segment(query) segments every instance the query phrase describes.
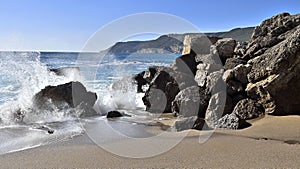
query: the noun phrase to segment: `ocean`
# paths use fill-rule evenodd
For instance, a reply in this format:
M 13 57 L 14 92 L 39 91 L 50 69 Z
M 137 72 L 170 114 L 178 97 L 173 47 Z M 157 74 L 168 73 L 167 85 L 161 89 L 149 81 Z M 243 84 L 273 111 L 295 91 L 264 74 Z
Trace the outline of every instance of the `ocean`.
M 175 54 L 156 54 L 104 55 L 99 53 L 53 52 L 0 52 L 0 154 L 18 151 L 60 141 L 71 139 L 75 136 L 81 135 L 86 131 L 85 127 L 86 123 L 98 121 L 107 121 L 104 116 L 107 111 L 116 110 L 123 110 L 137 119 L 146 119 L 148 117 L 142 102 L 142 94 L 136 94 L 136 87 L 130 83 L 125 86 L 126 90 L 116 91 L 111 88 L 113 83 L 126 77 L 140 72 L 147 69 L 150 66 L 168 66 L 179 56 Z M 35 94 L 48 85 L 57 85 L 66 83 L 72 81 L 79 81 L 85 85 L 88 90 L 97 93 L 98 99 L 94 107 L 99 114 L 99 117 L 84 119 L 80 119 L 70 113 L 70 110 L 57 111 L 53 110 L 51 111 L 35 112 L 33 108 L 32 99 Z M 65 68 L 64 76 L 58 76 L 50 69 Z M 22 121 L 17 118 L 15 113 L 20 110 L 24 111 L 24 117 Z M 110 122 L 110 124 L 118 129 L 120 122 Z M 131 121 L 134 125 L 136 120 L 129 119 L 127 122 Z M 49 129 L 54 130 L 53 134 L 48 133 Z M 126 123 L 127 127 L 131 123 Z M 132 135 L 137 134 L 133 131 Z

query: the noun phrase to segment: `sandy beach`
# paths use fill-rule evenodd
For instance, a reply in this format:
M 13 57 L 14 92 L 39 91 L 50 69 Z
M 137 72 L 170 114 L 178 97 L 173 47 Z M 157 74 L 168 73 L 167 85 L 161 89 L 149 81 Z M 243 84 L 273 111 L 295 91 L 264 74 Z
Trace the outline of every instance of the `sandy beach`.
M 160 155 L 154 157 L 142 159 L 135 159 L 120 157 L 110 153 L 101 148 L 96 145 L 85 135 L 74 138 L 71 140 L 31 149 L 13 153 L 2 155 L 0 157 L 1 168 L 298 168 L 300 165 L 299 157 L 300 153 L 300 116 L 287 116 L 283 117 L 273 116 L 267 116 L 262 119 L 251 122 L 252 126 L 246 129 L 236 131 L 228 130 L 216 130 L 210 139 L 206 142 L 202 144 L 199 143 L 199 131 L 190 130 L 187 137 L 175 147 L 169 151 Z

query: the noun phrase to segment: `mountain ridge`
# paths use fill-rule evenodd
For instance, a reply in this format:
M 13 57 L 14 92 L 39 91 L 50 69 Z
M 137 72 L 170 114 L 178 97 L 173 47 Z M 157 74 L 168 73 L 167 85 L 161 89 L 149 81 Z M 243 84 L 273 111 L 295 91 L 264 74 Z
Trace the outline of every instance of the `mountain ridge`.
M 118 42 L 108 49 L 106 50 L 108 53 L 117 54 L 143 53 L 158 53 L 162 54 L 167 53 L 178 53 L 178 54 L 182 52 L 183 46 L 184 37 L 188 35 L 191 36 L 197 36 L 205 34 L 206 36 L 222 38 L 232 38 L 236 40 L 241 43 L 249 41 L 251 37 L 255 27 L 247 27 L 245 28 L 235 28 L 229 31 L 218 32 L 204 33 L 193 33 L 175 34 L 171 34 L 163 35 L 157 38 L 158 39 L 143 41 L 136 41 Z

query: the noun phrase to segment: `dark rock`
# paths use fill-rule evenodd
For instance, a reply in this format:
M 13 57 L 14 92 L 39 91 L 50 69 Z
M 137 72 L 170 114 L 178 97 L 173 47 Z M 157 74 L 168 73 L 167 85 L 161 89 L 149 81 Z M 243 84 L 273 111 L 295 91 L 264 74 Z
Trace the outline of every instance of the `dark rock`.
M 245 128 L 251 126 L 251 125 L 244 120 L 238 117 L 236 114 L 232 113 L 233 114 L 227 114 L 218 120 L 217 124 L 217 128 L 230 129 L 235 129 L 233 130 Z
M 166 67 L 160 66 L 152 66 L 147 69 L 147 70 L 133 76 L 133 78 L 136 82 L 137 86 L 137 92 L 146 92 L 143 90 L 143 86 L 148 85 L 149 85 L 157 73 L 161 71 L 162 70 L 167 69 Z
M 232 69 L 238 65 L 242 64 L 246 64 L 247 62 L 241 59 L 235 58 L 228 58 L 225 63 L 224 68 L 226 70 Z
M 149 82 L 145 79 L 144 78 L 145 71 L 142 72 L 138 74 L 134 75 L 133 79 L 136 81 L 137 87 L 137 92 L 139 93 L 144 92 L 142 88 L 143 86 L 149 84 Z
M 230 80 L 226 83 L 227 87 L 227 93 L 231 96 L 237 95 L 238 94 L 244 92 L 243 86 L 241 82 L 236 81 L 232 80 Z
M 192 116 L 192 117 L 183 118 L 176 121 L 174 125 L 174 127 L 178 132 L 180 131 L 187 130 L 191 129 L 200 130 L 204 129 L 205 125 L 205 120 L 202 118 L 200 118 L 196 116 Z
M 120 112 L 118 111 L 111 111 L 107 113 L 106 117 L 109 118 L 113 118 L 125 116 Z
M 190 50 L 192 51 L 188 54 L 183 55 L 177 58 L 176 59 L 172 66 L 172 67 L 175 71 L 182 72 L 183 72 L 187 74 L 195 75 L 197 70 L 197 64 L 198 64 L 195 59 L 195 58 L 197 54 L 192 50 Z
M 171 103 L 175 98 L 175 97 L 179 91 L 179 87 L 177 82 L 175 80 L 168 72 L 164 71 L 160 71 L 155 77 L 152 81 L 150 85 L 143 98 L 144 105 L 146 106 L 146 110 L 153 113 L 159 113 L 166 112 L 170 113 L 171 111 Z
M 265 21 L 259 26 L 257 27 L 249 45 L 249 48 L 245 57 L 253 58 L 247 62 L 252 65 L 252 68 L 248 75 L 248 79 L 249 83 L 246 90 L 252 96 L 257 94 L 257 100 L 262 103 L 267 113 L 277 115 L 300 114 L 300 95 L 298 94 L 300 91 L 300 75 L 299 77 L 300 68 L 300 15 L 291 15 L 284 13 L 273 17 Z
M 197 86 L 193 86 L 185 89 L 179 92 L 172 103 L 172 108 L 171 106 L 172 113 L 176 116 L 188 117 L 193 116 L 200 116 L 204 117 L 204 113 L 207 107 L 209 99 L 210 96 L 208 95 L 204 89 L 200 88 Z
M 43 89 L 35 95 L 33 99 L 35 107 L 39 109 L 45 109 L 49 108 L 49 104 L 56 106 L 59 109 L 64 109 L 66 103 L 68 107 L 74 108 L 82 106 L 85 110 L 86 107 L 86 112 L 88 112 L 94 115 L 95 112 L 90 111 L 92 108 L 97 99 L 97 95 L 95 93 L 89 92 L 86 89 L 80 82 L 70 82 L 68 83 L 56 86 L 48 86 Z
M 239 101 L 235 107 L 232 113 L 233 113 L 239 116 L 240 118 L 245 120 L 250 119 L 256 118 L 262 116 L 264 114 L 264 110 L 262 105 L 253 100 L 249 99 L 242 99 L 244 100 Z

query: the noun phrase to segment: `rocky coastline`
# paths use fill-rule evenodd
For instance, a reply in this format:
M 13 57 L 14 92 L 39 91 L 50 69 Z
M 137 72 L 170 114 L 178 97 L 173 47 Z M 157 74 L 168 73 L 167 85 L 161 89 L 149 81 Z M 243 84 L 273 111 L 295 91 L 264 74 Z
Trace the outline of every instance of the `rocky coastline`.
M 281 13 L 266 20 L 256 27 L 250 40 L 247 44 L 239 42 L 231 38 L 210 37 L 203 35 L 192 36 L 188 35 L 184 38 L 182 56 L 178 57 L 170 67 L 156 66 L 150 67 L 145 71 L 132 76 L 132 80 L 137 86 L 137 92 L 144 93 L 143 101 L 147 111 L 151 113 L 172 113 L 177 119 L 173 127 L 179 131 L 193 129 L 201 130 L 222 128 L 227 129 L 239 129 L 252 126 L 246 121 L 268 115 L 300 115 L 300 105 L 298 92 L 300 92 L 300 78 L 298 74 L 300 70 L 300 15 L 291 15 L 287 13 Z M 94 116 L 98 113 L 92 108 L 97 99 L 96 93 L 88 92 L 80 82 L 72 82 L 57 86 L 48 86 L 35 95 L 34 100 L 37 109 L 49 109 L 48 103 L 49 99 L 59 108 L 71 107 L 82 110 L 79 116 L 84 117 Z M 109 113 L 109 117 L 119 117 L 123 115 L 114 111 Z M 142 86 L 149 86 L 145 91 Z

